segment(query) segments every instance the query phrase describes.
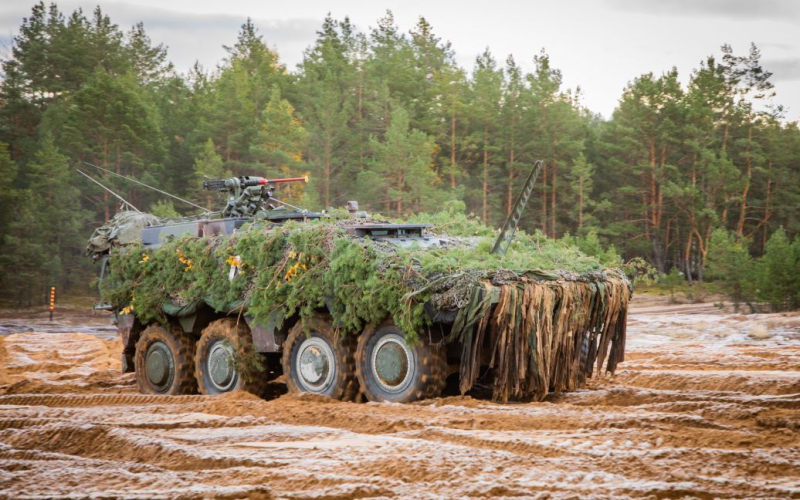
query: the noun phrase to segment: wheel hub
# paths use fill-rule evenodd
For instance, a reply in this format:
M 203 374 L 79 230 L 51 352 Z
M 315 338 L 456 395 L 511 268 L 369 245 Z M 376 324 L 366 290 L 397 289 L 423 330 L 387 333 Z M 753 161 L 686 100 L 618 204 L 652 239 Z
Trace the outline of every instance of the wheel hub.
M 160 341 L 157 341 L 150 345 L 147 351 L 145 361 L 145 369 L 147 379 L 157 391 L 162 392 L 169 388 L 174 377 L 174 362 L 172 354 L 166 344 Z
M 318 337 L 311 337 L 303 341 L 298 350 L 296 361 L 296 370 L 300 382 L 303 387 L 310 392 L 319 393 L 323 393 L 330 385 L 334 377 L 335 371 L 335 363 L 333 351 L 326 341 Z
M 384 390 L 394 393 L 401 392 L 407 388 L 411 381 L 413 373 L 413 353 L 400 335 L 390 334 L 382 337 L 377 343 L 372 354 L 372 370 L 375 377 Z
M 234 364 L 233 351 L 232 347 L 228 341 L 221 340 L 212 344 L 209 350 L 207 365 L 207 369 L 210 381 L 215 388 L 221 392 L 229 391 L 236 384 L 237 374 Z

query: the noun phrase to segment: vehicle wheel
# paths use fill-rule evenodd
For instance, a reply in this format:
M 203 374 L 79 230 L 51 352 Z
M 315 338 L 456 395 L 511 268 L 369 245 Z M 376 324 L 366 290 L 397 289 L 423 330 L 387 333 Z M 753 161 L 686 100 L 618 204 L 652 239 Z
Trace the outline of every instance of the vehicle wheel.
M 239 390 L 243 390 L 259 396 L 264 396 L 268 380 L 264 357 L 255 350 L 249 329 L 244 322 L 238 322 L 233 318 L 224 318 L 213 322 L 204 329 L 196 347 L 195 370 L 199 392 L 203 394 L 214 395 Z
M 310 393 L 328 396 L 345 401 L 352 401 L 358 394 L 359 389 L 355 371 L 355 362 L 354 358 L 356 342 L 354 335 L 343 335 L 334 329 L 329 318 L 318 317 L 306 322 L 309 334 L 305 334 L 302 323 L 298 322 L 291 330 L 285 343 L 282 364 L 284 376 L 290 393 Z
M 197 393 L 197 384 L 194 374 L 194 362 L 195 342 L 191 335 L 186 333 L 179 327 L 174 326 L 168 331 L 158 324 L 151 324 L 142 333 L 136 345 L 135 362 L 136 379 L 141 393 L 150 394 L 181 395 Z
M 431 345 L 422 340 L 410 346 L 406 343 L 404 334 L 390 319 L 375 328 L 367 327 L 360 337 L 356 354 L 358 379 L 367 398 L 371 401 L 385 401 L 405 403 L 439 396 L 446 384 L 447 364 L 446 353 L 443 347 Z

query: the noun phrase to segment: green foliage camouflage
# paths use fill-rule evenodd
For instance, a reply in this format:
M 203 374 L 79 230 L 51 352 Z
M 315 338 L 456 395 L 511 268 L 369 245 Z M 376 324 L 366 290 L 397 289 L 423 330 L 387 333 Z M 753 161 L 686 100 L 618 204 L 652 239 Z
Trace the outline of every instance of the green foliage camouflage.
M 264 321 L 276 309 L 283 308 L 288 316 L 298 313 L 302 319 L 309 318 L 329 300 L 334 318 L 347 331 L 360 331 L 366 323 L 374 323 L 391 316 L 411 338 L 427 324 L 423 306 L 441 286 L 442 278 L 470 270 L 463 282 L 473 284 L 493 273 L 504 271 L 521 272 L 536 270 L 547 279 L 559 279 L 558 275 L 543 270 L 558 269 L 578 274 L 600 271 L 603 267 L 598 259 L 584 255 L 575 247 L 551 240 L 538 233 L 531 235 L 520 233 L 506 256 L 490 255 L 494 233 L 475 220 L 451 212 L 447 217 L 451 224 L 446 227 L 449 236 L 470 237 L 456 240 L 446 248 L 424 249 L 414 246 L 404 249 L 347 235 L 342 225 L 334 220 L 284 224 L 280 227 L 255 221 L 230 237 L 182 238 L 167 242 L 156 251 L 139 246 L 130 246 L 113 252 L 111 273 L 103 284 L 104 299 L 121 308 L 131 306 L 142 322 L 164 321 L 164 305 L 188 307 L 204 301 L 217 311 L 231 311 L 243 306 L 258 320 Z M 442 216 L 420 216 L 415 221 L 438 221 Z M 234 263 L 239 266 L 232 280 L 228 277 Z

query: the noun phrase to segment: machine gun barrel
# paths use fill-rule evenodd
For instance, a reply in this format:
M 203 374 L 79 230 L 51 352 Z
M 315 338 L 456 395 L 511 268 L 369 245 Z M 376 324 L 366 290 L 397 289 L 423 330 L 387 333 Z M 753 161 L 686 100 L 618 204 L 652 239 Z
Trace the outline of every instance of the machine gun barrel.
M 308 176 L 306 175 L 307 176 L 290 178 L 276 179 L 267 180 L 267 183 L 273 183 L 296 182 L 308 182 Z
M 226 184 L 225 180 L 219 179 L 212 179 L 203 181 L 203 188 L 210 191 L 223 191 L 227 190 Z
M 245 187 L 278 183 L 295 182 L 308 182 L 308 175 L 303 177 L 286 178 L 276 179 L 255 178 L 251 179 L 243 179 L 240 184 Z

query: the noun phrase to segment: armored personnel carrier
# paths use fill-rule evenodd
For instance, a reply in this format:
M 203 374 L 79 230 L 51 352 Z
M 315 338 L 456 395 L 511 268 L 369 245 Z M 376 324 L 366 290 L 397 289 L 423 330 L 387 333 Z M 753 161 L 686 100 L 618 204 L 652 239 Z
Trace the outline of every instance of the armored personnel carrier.
M 548 393 L 578 389 L 588 376 L 613 370 L 624 357 L 627 306 L 632 288 L 622 271 L 602 268 L 597 262 L 565 246 L 555 258 L 558 270 L 541 269 L 554 261 L 543 256 L 544 236 L 514 233 L 538 172 L 538 164 L 528 179 L 507 222 L 500 234 L 456 212 L 438 216 L 439 226 L 418 218 L 401 222 L 370 218 L 351 201 L 347 210 L 328 215 L 287 207 L 272 196 L 277 184 L 304 180 L 239 177 L 205 182 L 205 188 L 225 193 L 228 202 L 222 211 L 167 222 L 134 211 L 122 211 L 90 239 L 89 252 L 101 262 L 102 307 L 114 311 L 123 348 L 122 370 L 135 372 L 140 392 L 151 394 L 218 394 L 240 389 L 261 395 L 270 381 L 282 375 L 290 392 L 320 394 L 343 400 L 408 402 L 440 395 L 448 380 L 464 394 L 478 386 L 491 390 L 494 400 L 542 400 Z

